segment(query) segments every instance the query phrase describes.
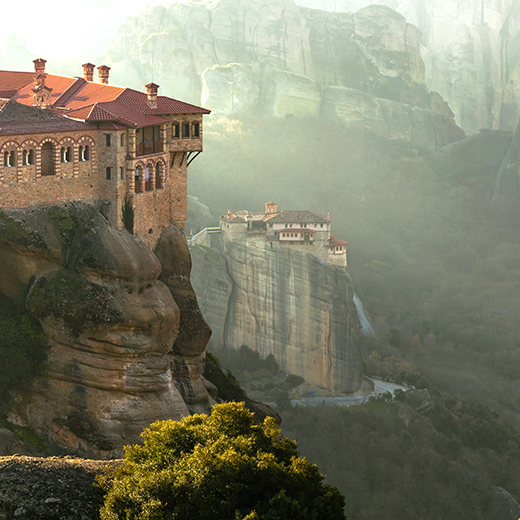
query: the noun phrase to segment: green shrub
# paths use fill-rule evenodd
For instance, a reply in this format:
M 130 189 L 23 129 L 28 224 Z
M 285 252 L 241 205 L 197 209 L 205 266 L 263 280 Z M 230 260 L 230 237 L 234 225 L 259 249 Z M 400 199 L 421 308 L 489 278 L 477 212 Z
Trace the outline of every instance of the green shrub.
M 211 416 L 193 415 L 179 422 L 169 421 L 157 422 L 143 432 L 144 445 L 127 447 L 124 466 L 97 480 L 106 492 L 105 503 L 101 510 L 102 520 L 171 520 L 175 519 L 206 520 L 250 520 L 254 519 L 301 520 L 327 520 L 344 519 L 344 499 L 336 489 L 323 483 L 323 477 L 316 466 L 298 456 L 296 443 L 283 437 L 273 418 L 267 417 L 261 425 L 255 425 L 251 414 L 241 402 L 214 406 Z
M 131 199 L 127 197 L 123 200 L 122 209 L 122 222 L 126 230 L 133 234 L 135 213 L 134 210 Z

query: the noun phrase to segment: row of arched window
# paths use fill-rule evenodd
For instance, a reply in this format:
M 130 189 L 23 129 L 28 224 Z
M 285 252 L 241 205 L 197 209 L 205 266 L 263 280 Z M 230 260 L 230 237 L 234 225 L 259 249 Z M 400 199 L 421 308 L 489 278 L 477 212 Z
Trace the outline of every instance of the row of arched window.
M 141 164 L 137 165 L 135 171 L 134 184 L 135 192 L 140 193 L 144 191 L 152 191 L 155 189 L 162 189 L 164 185 L 165 166 L 163 161 L 158 161 L 155 166 L 151 163 L 147 163 L 145 166 Z
M 73 153 L 75 146 L 78 146 L 77 151 L 77 155 L 78 161 L 89 161 L 91 157 L 91 151 L 93 144 L 93 140 L 88 137 L 84 137 L 79 140 L 80 144 L 75 143 L 72 139 L 68 138 L 60 143 L 53 139 L 48 139 L 41 143 L 30 140 L 19 145 L 15 142 L 9 142 L 4 144 L 0 150 L 0 158 L 3 153 L 3 167 L 7 168 L 19 166 L 32 166 L 36 165 L 37 159 L 37 153 L 39 150 L 42 169 L 42 175 L 51 175 L 55 173 L 54 163 L 58 160 L 63 163 L 75 162 Z M 54 155 L 58 148 L 60 149 L 59 159 Z M 21 164 L 17 164 L 19 160 L 19 156 Z

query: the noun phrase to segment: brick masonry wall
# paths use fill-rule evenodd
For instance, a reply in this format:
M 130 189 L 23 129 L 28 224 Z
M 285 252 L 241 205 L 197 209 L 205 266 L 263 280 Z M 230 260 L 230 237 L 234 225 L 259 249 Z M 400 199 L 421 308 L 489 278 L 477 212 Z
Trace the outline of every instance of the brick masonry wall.
M 199 138 L 174 138 L 170 122 L 161 126 L 161 137 L 164 152 L 136 157 L 135 130 L 91 130 L 75 132 L 54 132 L 39 134 L 0 137 L 0 208 L 29 207 L 35 205 L 47 205 L 74 200 L 86 202 L 106 201 L 106 213 L 113 226 L 122 228 L 122 207 L 125 197 L 129 197 L 133 203 L 135 214 L 134 233 L 143 240 L 153 249 L 163 229 L 173 221 L 183 229 L 187 216 L 187 164 L 190 154 L 202 151 L 202 115 L 169 116 L 173 121 L 181 125 L 181 136 L 183 122 L 190 122 L 190 133 L 195 122 L 199 124 Z M 49 141 L 53 146 L 54 175 L 44 175 L 42 168 L 42 146 Z M 149 192 L 145 190 L 143 174 L 141 192 L 135 192 L 135 171 L 138 166 L 144 171 L 147 165 L 151 174 L 152 188 Z M 16 166 L 4 166 L 4 154 L 15 150 Z M 61 162 L 61 149 L 71 146 L 72 160 L 68 162 Z M 155 177 L 157 163 L 161 165 L 162 177 L 162 187 L 156 188 Z M 24 152 L 33 149 L 34 164 L 24 164 Z M 89 145 L 89 160 L 81 161 L 79 148 Z M 106 134 L 110 134 L 110 146 L 107 146 Z M 107 179 L 107 167 L 111 167 L 111 176 Z

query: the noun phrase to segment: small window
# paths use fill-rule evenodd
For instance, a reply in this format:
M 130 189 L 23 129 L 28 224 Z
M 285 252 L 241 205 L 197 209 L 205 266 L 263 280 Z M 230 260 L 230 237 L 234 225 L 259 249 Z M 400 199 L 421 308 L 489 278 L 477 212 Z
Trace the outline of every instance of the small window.
M 172 138 L 179 138 L 180 136 L 180 127 L 179 123 L 173 123 L 172 128 Z
M 35 163 L 35 154 L 34 149 L 30 149 L 27 154 L 26 163 L 28 165 L 34 165 Z
M 84 147 L 85 148 L 80 147 L 79 152 L 80 157 L 80 161 L 85 161 L 89 160 L 89 147 L 88 145 Z
M 111 147 L 111 134 L 104 134 L 105 136 L 105 143 L 106 147 Z
M 182 126 L 182 137 L 185 138 L 189 138 L 190 136 L 190 127 L 189 123 L 183 123 Z
M 120 167 L 120 179 L 123 180 L 124 180 L 125 176 L 125 171 L 124 167 Z
M 106 168 L 106 178 L 107 180 L 111 180 L 112 176 L 112 167 L 108 166 Z
M 199 138 L 200 132 L 200 126 L 198 122 L 192 124 L 192 138 Z
M 125 134 L 121 134 L 120 137 L 120 146 L 124 146 L 125 144 Z

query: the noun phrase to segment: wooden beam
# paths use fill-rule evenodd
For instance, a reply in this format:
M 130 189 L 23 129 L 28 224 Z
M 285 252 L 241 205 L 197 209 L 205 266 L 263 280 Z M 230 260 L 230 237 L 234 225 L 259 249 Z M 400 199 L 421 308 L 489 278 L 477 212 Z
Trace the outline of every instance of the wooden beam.
M 195 154 L 195 155 L 189 159 L 188 163 L 187 161 L 187 166 L 189 166 L 198 156 L 201 152 L 202 151 L 197 151 L 199 152 L 190 152 L 190 154 L 196 153 Z

